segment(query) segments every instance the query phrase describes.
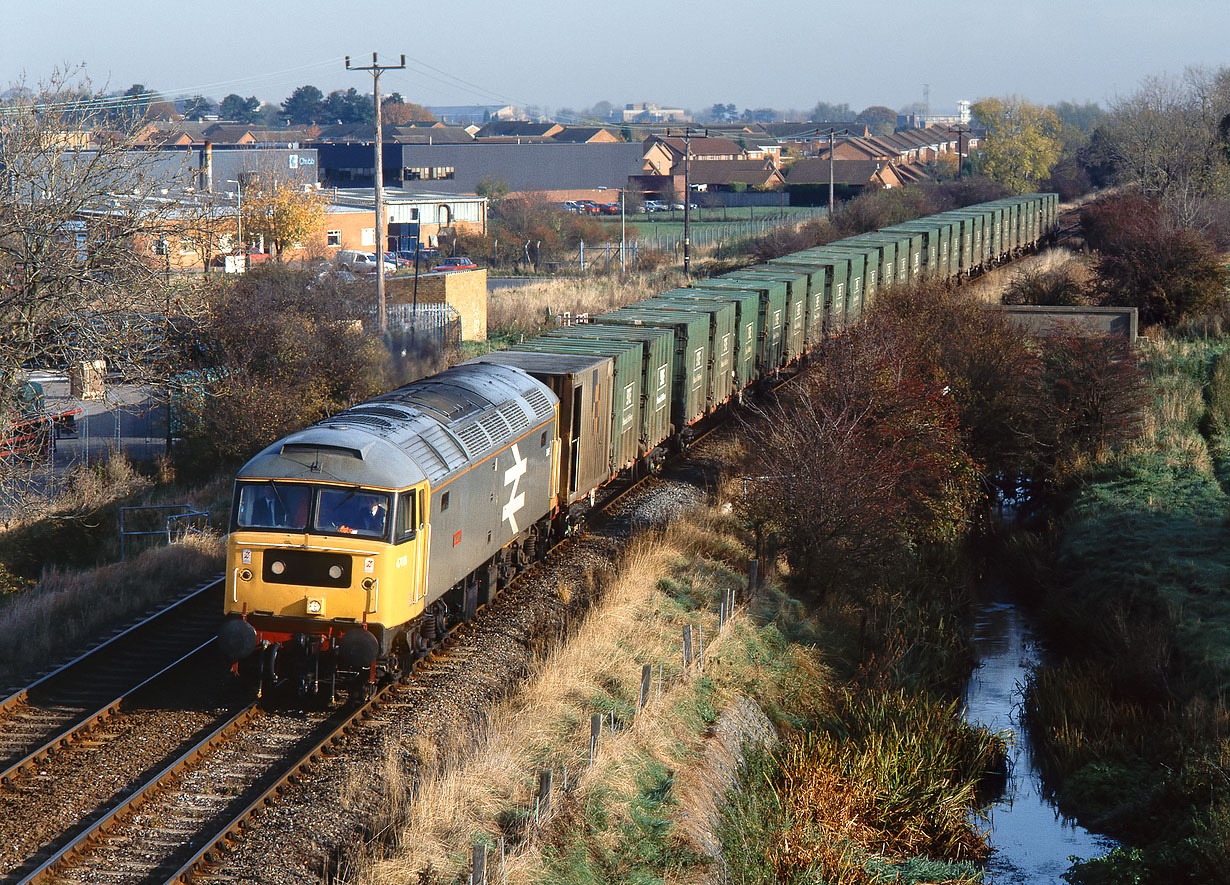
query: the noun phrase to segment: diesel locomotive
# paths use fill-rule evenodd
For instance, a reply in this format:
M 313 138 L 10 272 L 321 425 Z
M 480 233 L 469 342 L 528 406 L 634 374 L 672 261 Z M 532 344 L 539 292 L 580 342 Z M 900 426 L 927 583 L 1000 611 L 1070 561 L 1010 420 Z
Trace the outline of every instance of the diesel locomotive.
M 855 322 L 881 289 L 919 279 L 967 276 L 1033 248 L 1056 231 L 1058 199 L 1055 194 L 1031 194 L 946 212 L 794 254 L 672 291 L 463 364 L 374 398 L 279 440 L 249 460 L 236 477 L 228 542 L 225 617 L 218 637 L 225 656 L 262 684 L 286 680 L 308 695 L 342 678 L 368 688 L 387 673 L 406 669 L 458 621 L 468 620 L 500 587 L 578 525 L 597 488 L 628 469 L 654 469 L 670 446 L 683 446 L 694 424 L 759 382 L 800 361 L 826 337 Z

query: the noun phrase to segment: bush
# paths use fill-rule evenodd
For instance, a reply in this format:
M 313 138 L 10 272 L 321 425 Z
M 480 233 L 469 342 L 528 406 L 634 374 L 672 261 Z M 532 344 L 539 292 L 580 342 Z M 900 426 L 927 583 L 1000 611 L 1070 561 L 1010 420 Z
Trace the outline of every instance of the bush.
M 1138 307 L 1142 325 L 1160 324 L 1173 326 L 1183 319 L 1205 315 L 1223 304 L 1230 275 L 1211 244 L 1199 232 L 1175 225 L 1158 202 L 1136 192 L 1101 199 L 1082 210 L 1081 221 L 1087 244 L 1099 253 L 1097 262 L 1098 288 L 1103 304 Z
M 361 318 L 368 315 L 372 293 L 363 288 L 322 285 L 310 274 L 275 265 L 255 269 L 237 279 L 215 282 L 206 295 L 210 313 L 198 335 L 185 346 L 192 371 L 176 409 L 182 423 L 181 442 L 175 453 L 177 466 L 193 476 L 206 475 L 246 459 L 276 439 L 391 387 L 389 351 Z
M 1037 269 L 1026 268 L 1013 275 L 1002 297 L 1003 303 L 1013 305 L 1037 305 L 1074 306 L 1087 304 L 1092 300 L 1075 268 L 1069 264 L 1057 267 Z

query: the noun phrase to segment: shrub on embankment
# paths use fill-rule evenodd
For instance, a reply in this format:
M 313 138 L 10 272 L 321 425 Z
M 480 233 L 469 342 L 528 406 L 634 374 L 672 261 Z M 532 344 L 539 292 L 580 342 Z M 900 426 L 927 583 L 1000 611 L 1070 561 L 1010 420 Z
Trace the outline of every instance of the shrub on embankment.
M 1078 494 L 1064 522 L 1054 576 L 1044 604 L 1048 629 L 1062 655 L 1036 672 L 1028 691 L 1028 721 L 1039 747 L 1038 758 L 1063 809 L 1089 827 L 1116 836 L 1128 843 L 1105 858 L 1079 865 L 1071 875 L 1074 882 L 1213 881 L 1225 875 L 1230 846 L 1230 723 L 1224 691 L 1230 676 L 1230 550 L 1225 539 L 1230 500 L 1219 480 L 1227 450 L 1224 426 L 1227 342 L 1180 342 L 1145 343 L 1153 404 L 1140 439 L 1100 469 Z

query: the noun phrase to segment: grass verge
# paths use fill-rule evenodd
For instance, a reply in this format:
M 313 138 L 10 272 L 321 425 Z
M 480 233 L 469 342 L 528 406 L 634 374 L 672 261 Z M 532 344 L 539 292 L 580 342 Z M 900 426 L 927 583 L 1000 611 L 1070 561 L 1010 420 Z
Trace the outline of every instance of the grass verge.
M 814 613 L 814 624 L 773 585 L 718 629 L 720 601 L 731 588 L 743 594 L 751 540 L 736 516 L 719 508 L 692 511 L 667 529 L 638 536 L 604 580 L 605 588 L 573 638 L 553 650 L 531 673 L 523 689 L 492 712 L 478 747 L 390 746 L 383 778 L 402 796 L 371 829 L 384 834 L 350 878 L 368 883 L 455 881 L 466 874 L 474 844 L 488 845 L 489 869 L 511 882 L 555 883 L 701 881 L 724 875 L 743 882 L 796 881 L 923 881 L 930 876 L 967 880 L 986 850 L 980 832 L 968 820 L 976 786 L 1003 747 L 997 737 L 963 726 L 954 704 L 926 699 L 915 689 L 871 689 L 857 681 L 843 685 L 825 659 L 842 660 L 848 650 L 789 639 L 826 633 L 819 623 L 837 609 Z M 704 670 L 682 668 L 683 625 L 703 630 Z M 542 814 L 539 772 L 553 772 L 550 812 Z M 648 704 L 638 712 L 642 666 L 652 671 Z M 603 723 L 592 766 L 589 757 L 591 717 Z M 900 643 L 906 622 L 878 612 Z M 422 759 L 415 785 L 410 786 L 406 758 Z
M 1052 585 L 1045 601 L 1047 631 L 1065 654 L 1037 671 L 1027 693 L 1028 723 L 1039 747 L 1038 757 L 1062 809 L 1090 828 L 1116 836 L 1129 844 L 1104 858 L 1077 865 L 1069 875 L 1072 882 L 1213 880 L 1223 875 L 1230 857 L 1230 725 L 1225 693 L 1230 671 L 1230 550 L 1224 539 L 1230 520 L 1230 500 L 1219 481 L 1226 448 L 1220 421 L 1209 413 L 1221 397 L 1216 377 L 1228 342 L 1164 341 L 1144 343 L 1153 396 L 1152 413 L 1142 436 L 1116 459 L 1100 467 L 1072 504 L 1062 527 Z

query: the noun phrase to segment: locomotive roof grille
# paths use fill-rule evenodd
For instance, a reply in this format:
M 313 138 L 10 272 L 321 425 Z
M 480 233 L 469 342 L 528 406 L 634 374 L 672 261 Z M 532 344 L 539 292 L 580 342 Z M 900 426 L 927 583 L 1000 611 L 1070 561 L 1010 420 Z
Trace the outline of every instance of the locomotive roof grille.
M 383 418 L 347 410 L 321 423 L 328 425 L 342 425 L 353 424 L 384 429 L 392 429 L 394 424 Z
M 455 429 L 464 444 L 468 455 L 471 457 L 491 446 L 493 441 L 488 433 L 477 421 L 464 427 Z
M 364 404 L 353 408 L 341 414 L 344 415 L 370 415 L 397 419 L 403 421 L 414 416 L 416 411 L 409 409 L 396 409 L 385 406 Z
M 540 390 L 535 387 L 526 391 L 524 395 L 525 399 L 535 411 L 536 416 L 541 420 L 547 418 L 553 409 L 550 401 L 546 395 Z

